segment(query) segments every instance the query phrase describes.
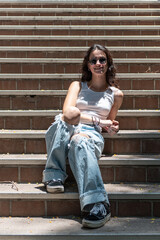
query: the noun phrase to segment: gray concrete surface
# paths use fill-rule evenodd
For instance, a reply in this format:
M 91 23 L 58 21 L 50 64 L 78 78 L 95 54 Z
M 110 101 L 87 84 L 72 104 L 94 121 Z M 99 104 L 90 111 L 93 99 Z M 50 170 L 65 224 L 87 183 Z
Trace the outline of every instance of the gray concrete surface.
M 22 240 L 29 239 L 55 239 L 53 240 L 60 239 L 62 240 L 67 239 L 90 239 L 95 240 L 99 239 L 114 240 L 139 240 L 154 240 L 160 239 L 160 218 L 119 218 L 113 217 L 104 227 L 97 229 L 83 229 L 81 223 L 81 219 L 73 216 L 71 216 L 67 218 L 32 218 L 28 217 L 24 218 L 11 218 L 13 217 L 5 218 L 0 218 L 0 239 L 24 239 Z

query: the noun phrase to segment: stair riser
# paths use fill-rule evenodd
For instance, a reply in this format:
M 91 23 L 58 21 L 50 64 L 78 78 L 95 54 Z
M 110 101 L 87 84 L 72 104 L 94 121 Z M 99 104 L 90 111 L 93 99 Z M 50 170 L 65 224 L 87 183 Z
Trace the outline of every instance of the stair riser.
M 134 46 L 132 47 L 139 46 L 160 46 L 160 41 L 152 39 L 153 40 L 140 40 L 142 39 L 136 40 L 133 39 L 131 40 L 124 39 L 120 40 L 115 39 L 109 40 L 94 40 L 96 39 L 90 40 L 80 40 L 82 39 L 74 40 L 60 40 L 62 39 L 56 40 L 49 39 L 51 40 L 27 40 L 19 39 L 15 40 L 9 39 L 11 40 L 5 39 L 7 40 L 1 40 L 0 38 L 0 46 L 44 46 L 48 47 L 53 46 L 58 47 L 62 46 L 66 47 L 68 46 L 72 47 L 73 46 L 90 46 L 96 43 L 106 46 Z
M 90 30 L 78 30 L 78 26 L 77 25 L 77 30 L 49 30 L 51 29 L 47 30 L 25 30 L 24 29 L 18 30 L 14 30 L 14 28 L 10 30 L 3 30 L 3 28 L 0 32 L 0 35 L 64 35 L 86 35 L 84 36 L 91 35 L 127 35 L 125 36 L 132 35 L 158 35 L 160 34 L 160 30 L 153 29 L 145 30 L 115 30 L 109 29 L 111 30 L 96 29 L 96 26 L 95 29 L 97 30 L 88 29 Z
M 40 110 L 45 109 L 43 110 L 52 109 L 62 109 L 65 97 L 66 96 L 11 96 L 4 96 L 0 97 L 0 109 L 7 110 L 16 110 L 23 109 L 23 110 L 27 109 Z M 121 109 L 149 109 L 159 109 L 160 107 L 160 96 L 126 96 L 124 95 L 123 105 L 122 103 Z
M 155 153 L 159 153 L 160 145 L 160 139 L 109 139 L 105 141 L 104 153 L 107 154 L 107 153 L 112 154 L 134 154 L 139 153 L 144 154 L 144 153 L 148 154 Z
M 105 145 L 103 153 L 106 154 L 134 154 L 155 153 L 159 153 L 160 145 L 160 139 L 156 138 L 158 139 L 106 139 L 105 141 Z M 19 138 L 21 139 L 0 139 L 0 143 L 1 147 L 0 150 L 0 154 L 10 153 L 17 154 L 21 154 L 26 153 L 24 154 L 31 153 L 46 153 L 45 139 L 25 139 Z
M 47 8 L 157 8 L 159 7 L 159 3 L 154 3 L 152 2 L 148 3 L 142 2 L 144 3 L 136 3 L 138 2 L 132 3 L 134 2 L 129 3 L 119 2 L 121 3 L 115 2 L 117 3 L 111 2 L 98 2 L 92 3 L 88 2 L 82 3 L 84 2 L 79 2 L 73 3 L 73 0 L 72 3 L 66 2 L 51 3 L 45 2 L 47 3 L 41 2 L 42 3 L 37 2 L 33 3 L 22 2 L 18 2 L 18 4 L 13 2 L 0 3 L 0 7 L 2 8 L 6 8 L 10 7 L 15 8 L 42 8 L 40 7 Z
M 100 165 L 100 168 L 104 184 L 105 183 L 138 183 L 156 183 L 160 182 L 160 166 L 130 166 L 132 165 L 126 166 L 104 166 Z M 42 173 L 45 167 L 45 165 L 30 166 L 25 166 L 19 164 L 19 166 L 6 166 L 2 165 L 1 167 L 0 176 L 0 181 L 14 181 L 18 183 L 41 183 L 42 181 Z M 67 171 L 68 177 L 67 182 L 70 182 L 75 183 L 75 180 L 69 166 L 67 167 Z
M 0 79 L 0 89 L 3 90 L 42 90 L 40 89 L 47 90 L 57 90 L 62 89 L 67 90 L 69 86 L 72 81 L 67 79 L 58 79 L 57 77 L 57 80 L 53 79 L 26 79 L 8 79 L 9 77 L 6 79 Z M 120 79 L 119 81 L 120 87 L 121 89 L 126 90 L 159 90 L 160 88 L 160 79 Z M 74 80 L 79 80 L 78 78 Z
M 0 58 L 56 58 L 83 58 L 86 52 L 87 51 L 81 52 L 83 51 L 65 51 L 47 51 L 47 48 L 46 51 L 23 51 L 0 51 Z M 142 49 L 142 51 L 134 51 L 134 49 L 133 47 L 133 51 L 120 51 L 122 50 L 116 51 L 111 51 L 112 56 L 115 58 L 159 58 L 160 56 L 160 52 L 157 48 L 157 51 L 146 51 Z
M 117 117 L 116 119 L 119 121 L 120 125 L 120 129 L 123 130 L 155 130 L 159 129 L 160 117 L 160 116 L 158 117 L 149 116 L 147 117 Z
M 3 216 L 22 217 L 20 216 L 26 217 L 31 216 L 29 217 L 51 216 L 55 216 L 53 217 L 59 216 L 76 215 L 80 216 L 80 209 L 79 200 L 52 200 L 29 200 L 31 199 L 25 200 L 12 200 L 6 199 L 0 201 L 1 208 L 0 211 L 0 215 Z M 133 217 L 160 217 L 160 200 L 126 200 L 114 200 L 110 199 L 111 207 L 111 212 L 112 216 L 121 217 L 126 217 L 124 216 Z
M 3 129 L 30 129 L 35 130 L 37 129 L 42 130 L 46 130 L 51 124 L 54 120 L 54 116 L 52 117 L 43 117 L 39 116 L 35 117 L 31 117 L 27 116 L 29 117 L 0 117 L 0 128 Z M 135 117 L 131 116 L 133 117 L 117 117 L 116 119 L 119 121 L 121 130 L 155 130 L 159 129 L 160 117 L 150 117 L 152 116 L 144 117 Z
M 54 116 L 52 117 L 40 117 L 36 116 L 38 117 L 0 117 L 0 128 L 3 129 L 32 129 L 36 130 L 37 129 L 41 130 L 45 129 L 44 130 L 48 129 L 48 128 L 54 120 Z
M 160 96 L 124 96 L 123 103 L 121 107 L 121 109 L 158 109 L 160 108 L 159 103 L 160 105 Z
M 18 20 L 18 18 L 17 16 L 17 20 L 11 20 L 3 19 L 5 20 L 0 20 L 0 25 L 81 25 L 79 24 L 84 25 L 160 25 L 160 20 L 155 19 L 151 17 L 151 19 L 146 19 L 148 20 L 143 19 L 139 20 L 130 20 L 132 19 L 125 20 L 121 19 L 113 20 L 108 20 L 95 19 L 94 21 L 92 20 L 84 20 L 82 19 L 84 18 L 75 20 L 67 19 L 63 19 L 57 20 L 59 19 L 43 20 L 31 20 Z M 107 16 L 106 17 L 107 19 Z
M 43 63 L 1 63 L 0 66 L 0 73 L 49 73 L 63 73 L 61 74 L 68 73 L 80 73 L 81 71 L 82 64 L 74 63 Z M 159 72 L 159 63 L 116 63 L 117 72 L 120 73 L 143 73 L 150 72 L 154 73 Z
M 25 12 L 25 9 L 21 11 L 9 11 L 4 8 L 4 9 L 3 13 L 1 10 L 0 15 L 1 16 L 43 16 L 41 17 L 46 16 L 159 16 L 159 11 L 153 11 L 151 10 L 147 12 L 145 12 L 145 9 L 141 11 L 136 10 L 131 12 L 129 8 L 128 11 L 106 11 L 104 8 L 104 12 L 101 11 L 97 12 L 92 12 L 88 11 L 84 12 L 81 11 L 77 12 L 70 12 L 72 11 L 70 8 L 68 12 L 63 12 L 63 7 L 61 11 L 62 12 L 56 12 L 53 8 L 52 12 L 47 10 L 42 12 L 37 9 L 37 11 L 31 11 Z

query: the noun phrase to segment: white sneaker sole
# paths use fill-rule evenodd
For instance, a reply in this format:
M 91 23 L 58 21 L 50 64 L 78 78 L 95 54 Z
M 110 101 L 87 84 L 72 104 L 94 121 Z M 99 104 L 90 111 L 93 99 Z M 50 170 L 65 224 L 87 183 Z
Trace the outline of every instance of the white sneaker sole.
M 46 186 L 46 189 L 48 193 L 63 193 L 64 191 L 64 187 L 63 186 L 59 187 L 56 187 Z
M 111 213 L 109 213 L 104 219 L 95 221 L 91 221 L 84 219 L 82 221 L 82 226 L 88 228 L 98 228 L 103 226 L 106 222 L 110 220 L 111 216 Z

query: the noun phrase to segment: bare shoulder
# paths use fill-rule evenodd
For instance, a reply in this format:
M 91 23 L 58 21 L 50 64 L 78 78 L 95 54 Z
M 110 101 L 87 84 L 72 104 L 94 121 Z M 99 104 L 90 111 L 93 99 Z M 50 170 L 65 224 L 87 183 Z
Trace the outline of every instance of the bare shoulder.
M 123 94 L 124 95 L 122 91 L 120 89 L 116 88 L 115 88 L 114 93 L 115 97 L 118 97 L 123 98 Z
M 114 88 L 114 95 L 115 99 L 123 99 L 123 95 L 124 95 L 122 91 L 119 89 L 118 88 Z
M 79 93 L 81 88 L 81 83 L 78 81 L 73 81 L 70 85 L 68 89 L 67 95 L 70 96 L 78 96 Z
M 79 90 L 81 86 L 81 83 L 78 81 L 74 81 L 70 84 L 69 89 L 70 90 L 71 89 L 75 89 Z
M 116 88 L 114 88 L 114 101 L 115 105 L 118 105 L 118 108 L 121 106 L 123 99 L 124 94 L 123 93 L 120 89 Z

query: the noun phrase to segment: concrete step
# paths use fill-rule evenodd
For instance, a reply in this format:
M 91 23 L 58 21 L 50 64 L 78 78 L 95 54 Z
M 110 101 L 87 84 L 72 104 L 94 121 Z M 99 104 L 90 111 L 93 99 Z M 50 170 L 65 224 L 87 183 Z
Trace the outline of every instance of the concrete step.
M 142 154 L 144 155 L 133 154 L 125 155 L 116 154 L 112 155 L 102 155 L 102 156 L 99 161 L 98 160 L 100 166 L 115 166 L 113 167 L 122 166 L 159 166 L 160 164 L 160 155 L 156 154 L 157 155 L 149 154 L 148 155 Z M 0 165 L 7 166 L 13 165 L 22 166 L 44 166 L 46 162 L 47 156 L 47 154 L 0 154 Z
M 56 73 L 79 73 L 82 65 L 82 59 L 74 58 L 66 59 L 68 58 L 53 58 L 55 59 L 49 58 L 0 58 L 1 73 Z M 117 72 L 122 73 L 138 73 L 155 72 L 153 73 L 159 72 L 159 68 L 160 58 L 141 58 L 137 59 L 133 58 L 118 58 L 114 59 L 115 65 L 116 63 Z
M 61 35 L 54 35 L 56 36 L 50 35 L 0 35 L 0 46 L 54 46 L 61 46 L 65 47 L 76 46 L 89 46 L 94 45 L 95 41 L 100 44 L 107 46 L 140 46 L 160 46 L 159 40 L 160 38 L 158 35 L 132 35 L 128 36 L 122 35 L 106 35 L 108 36 L 100 35 L 101 36 L 93 35 L 86 36 L 76 35 L 69 35 L 65 36 Z
M 24 74 L 10 73 L 2 74 L 1 72 L 0 77 L 0 86 L 1 90 L 34 90 L 53 90 L 57 89 L 58 90 L 60 89 L 67 90 L 70 84 L 73 80 L 80 80 L 81 76 L 81 74 L 75 74 L 71 73 L 67 74 L 56 74 L 58 73 L 51 74 L 47 73 L 47 74 L 28 73 Z M 128 90 L 159 90 L 160 88 L 160 73 L 154 73 L 148 72 L 146 73 L 117 73 L 117 77 L 119 80 L 119 82 L 121 89 Z
M 30 129 L 34 130 L 39 129 L 39 130 L 43 129 L 45 130 L 51 125 L 54 120 L 54 116 L 62 111 L 58 110 L 0 110 L 0 128 L 3 129 Z M 159 129 L 160 114 L 159 110 L 119 110 L 118 114 L 116 119 L 119 121 L 121 130 L 154 130 Z
M 54 35 L 127 35 L 159 35 L 160 31 L 160 26 L 158 25 L 108 25 L 110 26 L 104 25 L 23 25 L 23 29 L 20 25 L 0 25 L 1 35 Z
M 55 59 L 49 58 L 15 58 L 0 58 L 0 63 L 14 63 L 12 62 L 21 63 L 55 63 L 64 63 L 62 64 L 69 62 L 73 64 L 75 63 L 78 64 L 82 64 L 83 59 L 81 58 L 69 58 L 71 59 L 65 58 L 53 58 Z M 116 63 L 143 63 L 160 63 L 160 58 L 136 58 L 138 59 L 132 58 L 115 58 L 114 61 Z
M 15 0 L 7 1 L 9 0 L 5 0 L 1 2 L 1 7 L 7 7 L 5 6 L 12 7 L 17 7 L 17 3 L 17 1 L 19 5 L 18 6 L 29 7 L 33 6 L 34 7 L 38 7 L 36 6 L 43 7 L 61 7 L 65 5 L 67 7 L 74 7 L 74 8 L 84 6 L 86 7 L 91 6 L 95 8 L 96 8 L 102 5 L 104 6 L 111 7 L 109 6 L 116 7 L 125 7 L 123 6 L 130 7 L 147 7 L 145 8 L 151 7 L 155 7 L 159 6 L 158 1 L 159 0 L 141 0 L 141 2 L 140 2 L 136 0 L 130 0 L 129 2 L 126 0 L 112 0 L 114 1 L 106 0 L 107 1 L 99 0 L 98 1 L 92 0 L 86 0 L 84 4 L 84 0 L 81 0 L 78 2 L 74 0 L 67 0 L 69 1 L 63 0 L 59 0 L 58 2 L 55 0 L 48 0 L 44 2 L 43 0 L 38 0 L 40 1 L 35 0 L 33 4 L 33 2 L 32 0 L 24 1 L 23 2 L 20 0 Z
M 0 109 L 16 110 L 21 109 L 30 109 L 36 110 L 41 109 L 62 109 L 64 101 L 66 94 L 67 91 L 63 90 L 36 90 L 0 90 Z M 124 98 L 123 103 L 121 107 L 121 109 L 149 109 L 156 110 L 160 108 L 160 91 L 158 90 L 151 90 L 149 91 L 145 90 L 139 91 L 141 90 L 123 90 L 124 94 Z
M 66 96 L 68 90 L 0 90 L 0 95 L 3 96 L 8 96 L 6 95 L 13 96 Z M 160 90 L 122 90 L 125 96 L 159 96 L 160 94 Z
M 0 46 L 0 57 L 3 58 L 14 58 L 45 58 L 56 58 L 68 58 L 83 58 L 85 53 L 88 49 L 88 47 L 41 47 L 43 46 L 38 47 L 26 46 L 27 47 L 17 46 Z M 160 47 L 122 47 L 118 46 L 120 47 L 108 47 L 111 52 L 114 58 L 159 58 L 160 54 Z M 126 27 L 128 26 L 123 26 Z
M 116 7 L 108 8 L 106 4 L 105 8 L 80 8 L 76 7 L 68 8 L 70 7 L 65 8 L 61 7 L 55 8 L 50 8 L 45 7 L 43 8 L 38 7 L 32 8 L 26 7 L 28 8 L 21 7 L 17 8 L 15 7 L 10 8 L 0 7 L 0 15 L 3 16 L 13 16 L 13 14 L 17 16 L 23 16 L 27 15 L 27 16 L 31 15 L 38 16 L 54 16 L 70 14 L 71 16 L 82 15 L 92 15 L 96 16 L 100 15 L 102 16 L 107 15 L 111 16 L 112 15 L 116 16 L 123 15 L 121 16 L 127 15 L 131 16 L 132 15 L 136 15 L 136 16 L 140 15 L 144 15 L 153 16 L 158 15 L 160 11 L 160 9 L 156 8 L 132 8 L 134 7 L 128 8 L 122 8 L 124 7 L 118 8 Z
M 70 239 L 71 240 L 75 239 L 80 240 L 88 240 L 93 239 L 93 235 L 96 239 L 103 240 L 123 240 L 158 240 L 160 237 L 159 229 L 160 225 L 160 222 L 158 218 L 142 218 L 130 217 L 120 218 L 114 217 L 103 227 L 99 229 L 93 230 L 87 229 L 83 229 L 81 223 L 81 218 L 74 216 L 64 217 L 45 218 L 39 217 L 33 218 L 27 217 L 2 218 L 0 228 L 0 239 L 2 239 L 6 236 L 8 240 L 15 239 L 28 239 L 32 240 L 36 239 L 45 240 L 53 239 L 58 240 Z
M 36 116 L 41 117 L 45 116 L 48 117 L 52 116 L 53 117 L 58 114 L 62 112 L 61 110 L 54 110 L 51 109 L 47 110 L 0 110 L 1 117 L 18 116 L 31 116 L 29 117 Z M 138 109 L 140 110 L 119 110 L 118 114 L 116 115 L 119 117 L 140 117 L 155 116 L 155 117 L 159 116 L 159 112 L 160 110 L 144 110 Z
M 115 155 L 104 155 L 100 158 L 99 163 L 100 168 L 102 176 L 104 183 L 156 183 L 160 181 L 159 170 L 160 172 L 160 155 L 119 155 L 113 154 Z M 14 181 L 20 183 L 40 183 L 42 180 L 42 171 L 44 170 L 47 156 L 44 154 L 0 154 L 0 165 L 3 170 L 0 175 L 0 181 Z M 68 177 L 67 182 L 75 182 L 74 177 L 67 162 L 67 171 Z
M 103 15 L 98 16 L 97 17 L 95 13 L 93 16 L 66 16 L 17 16 L 0 16 L 0 24 L 4 25 L 11 24 L 15 25 L 16 24 L 32 24 L 45 24 L 46 21 L 48 25 L 49 24 L 52 24 L 54 21 L 54 24 L 60 24 L 61 21 L 65 24 L 72 24 L 79 25 L 79 20 L 83 24 L 85 20 L 86 25 L 89 24 L 93 25 L 93 20 L 94 22 L 95 20 L 94 25 L 98 23 L 99 21 L 99 24 L 111 24 L 121 24 L 126 23 L 127 25 L 131 24 L 145 24 L 145 20 L 147 24 L 151 24 L 155 25 L 160 23 L 159 16 L 101 16 Z
M 159 139 L 160 135 L 160 131 L 158 130 L 138 130 L 140 131 L 135 130 L 131 131 L 125 130 L 121 130 L 115 135 L 111 137 L 106 133 L 103 133 L 103 137 L 106 139 L 122 139 L 120 138 L 126 139 L 130 138 L 133 139 L 138 138 L 147 139 L 152 138 Z M 7 138 L 18 139 L 22 138 L 29 139 L 35 139 L 44 138 L 46 130 L 2 130 L 4 129 L 0 130 L 0 138 L 3 139 Z
M 43 184 L 19 184 L 7 182 L 0 183 L 1 216 L 24 217 L 33 216 L 37 217 L 46 216 L 59 216 L 76 215 L 80 215 L 79 198 L 75 184 L 70 183 L 65 185 L 65 193 L 57 194 L 48 194 L 45 190 Z M 108 193 L 111 205 L 111 210 L 112 216 L 127 217 L 159 217 L 160 215 L 159 208 L 160 200 L 160 191 L 159 184 L 105 184 L 105 187 Z
M 105 140 L 105 144 L 103 152 L 105 154 L 148 154 L 159 153 L 160 141 L 160 134 L 159 130 L 121 130 L 118 134 L 110 138 L 107 133 L 103 133 L 104 138 Z M 28 153 L 38 153 L 38 154 L 46 152 L 45 140 L 44 138 L 45 134 L 45 130 L 10 130 L 0 130 L 0 142 L 1 146 L 0 150 L 0 154 L 10 153 L 15 154 Z
M 13 0 L 9 1 L 8 0 L 1 2 L 1 7 L 7 8 L 5 7 L 11 7 L 16 8 L 18 3 L 18 7 L 31 7 L 35 8 L 39 7 L 43 8 L 44 7 L 56 8 L 60 7 L 69 8 L 87 8 L 85 7 L 92 8 L 106 8 L 104 7 L 113 8 L 125 8 L 123 7 L 129 8 L 133 7 L 134 8 L 157 8 L 159 7 L 159 3 L 158 0 L 152 1 L 154 0 L 146 1 L 146 0 L 138 2 L 139 1 L 128 1 L 130 2 L 124 1 L 94 1 L 88 0 L 84 2 L 83 0 L 79 1 L 80 2 L 74 1 L 64 1 L 66 0 L 58 1 L 46 1 L 44 2 L 43 0 L 39 1 L 29 1 L 17 1 Z

